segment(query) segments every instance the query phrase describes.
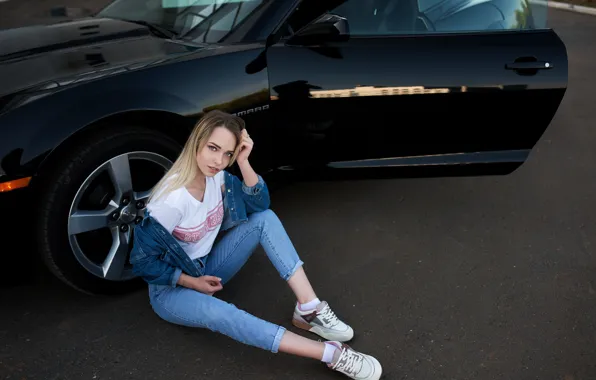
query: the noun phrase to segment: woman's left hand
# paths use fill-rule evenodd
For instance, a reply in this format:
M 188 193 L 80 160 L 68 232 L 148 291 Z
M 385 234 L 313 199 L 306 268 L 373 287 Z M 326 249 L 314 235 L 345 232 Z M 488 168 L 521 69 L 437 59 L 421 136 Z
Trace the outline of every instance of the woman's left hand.
M 253 140 L 250 137 L 246 129 L 242 130 L 242 140 L 239 147 L 239 153 L 237 159 L 238 165 L 248 161 L 248 158 L 253 148 L 254 144 Z

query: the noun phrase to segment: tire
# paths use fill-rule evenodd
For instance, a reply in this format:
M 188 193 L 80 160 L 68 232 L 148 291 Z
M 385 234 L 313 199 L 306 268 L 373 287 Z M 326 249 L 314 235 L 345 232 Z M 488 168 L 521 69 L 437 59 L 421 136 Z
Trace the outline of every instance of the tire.
M 146 199 L 148 192 L 171 166 L 183 147 L 172 138 L 155 131 L 135 126 L 118 126 L 118 128 L 103 128 L 98 132 L 91 133 L 75 143 L 68 151 L 52 161 L 51 167 L 42 173 L 36 186 L 38 203 L 35 230 L 39 253 L 50 272 L 65 283 L 82 292 L 95 295 L 107 295 L 122 294 L 138 288 L 144 282 L 133 276 L 128 261 L 135 225 L 144 214 L 144 205 L 137 203 L 137 199 Z M 130 170 L 130 182 L 126 180 L 126 162 Z M 107 260 L 110 253 L 117 253 L 113 261 Z

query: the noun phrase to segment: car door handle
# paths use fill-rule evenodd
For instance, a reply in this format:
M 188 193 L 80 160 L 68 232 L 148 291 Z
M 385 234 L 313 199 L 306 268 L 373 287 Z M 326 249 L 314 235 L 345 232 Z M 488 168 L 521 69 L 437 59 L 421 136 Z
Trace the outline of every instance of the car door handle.
M 549 69 L 553 68 L 552 63 L 543 61 L 531 61 L 529 62 L 517 62 L 509 63 L 505 65 L 506 69 L 511 70 L 532 70 Z

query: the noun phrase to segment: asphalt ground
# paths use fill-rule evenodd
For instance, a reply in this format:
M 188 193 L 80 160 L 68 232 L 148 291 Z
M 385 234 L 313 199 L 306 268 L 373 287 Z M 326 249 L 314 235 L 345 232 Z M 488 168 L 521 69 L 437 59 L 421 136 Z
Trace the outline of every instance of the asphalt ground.
M 501 177 L 412 179 L 374 181 L 303 183 L 275 191 L 272 207 L 284 222 L 317 291 L 356 331 L 353 347 L 376 356 L 383 365 L 387 379 L 561 379 L 565 380 L 596 379 L 596 216 L 596 110 L 594 98 L 596 17 L 551 9 L 549 21 L 567 45 L 569 57 L 569 89 L 552 124 L 537 145 L 527 163 L 512 175 Z M 74 292 L 28 262 L 26 223 L 15 226 L 16 236 L 4 230 L 3 242 L 15 238 L 17 249 L 2 248 L 3 285 L 0 289 L 0 379 L 226 379 L 343 379 L 316 361 L 262 351 L 208 331 L 175 326 L 162 321 L 152 312 L 145 289 L 118 298 L 93 298 Z M 260 249 L 233 281 L 226 286 L 220 297 L 258 316 L 289 328 L 294 299 Z

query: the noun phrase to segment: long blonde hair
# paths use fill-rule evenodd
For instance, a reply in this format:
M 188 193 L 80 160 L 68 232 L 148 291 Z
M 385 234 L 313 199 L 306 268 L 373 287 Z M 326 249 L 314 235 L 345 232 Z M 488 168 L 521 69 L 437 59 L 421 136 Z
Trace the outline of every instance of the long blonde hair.
M 237 144 L 233 155 L 228 165 L 229 168 L 235 161 L 239 153 L 238 148 L 242 138 L 242 130 L 245 129 L 245 123 L 243 119 L 237 116 L 218 110 L 213 110 L 206 113 L 195 126 L 186 142 L 182 151 L 173 165 L 153 188 L 149 198 L 149 202 L 160 197 L 165 195 L 174 190 L 187 185 L 194 180 L 199 170 L 197 165 L 196 158 L 198 152 L 204 147 L 212 133 L 218 127 L 223 127 L 227 129 L 235 135 Z

